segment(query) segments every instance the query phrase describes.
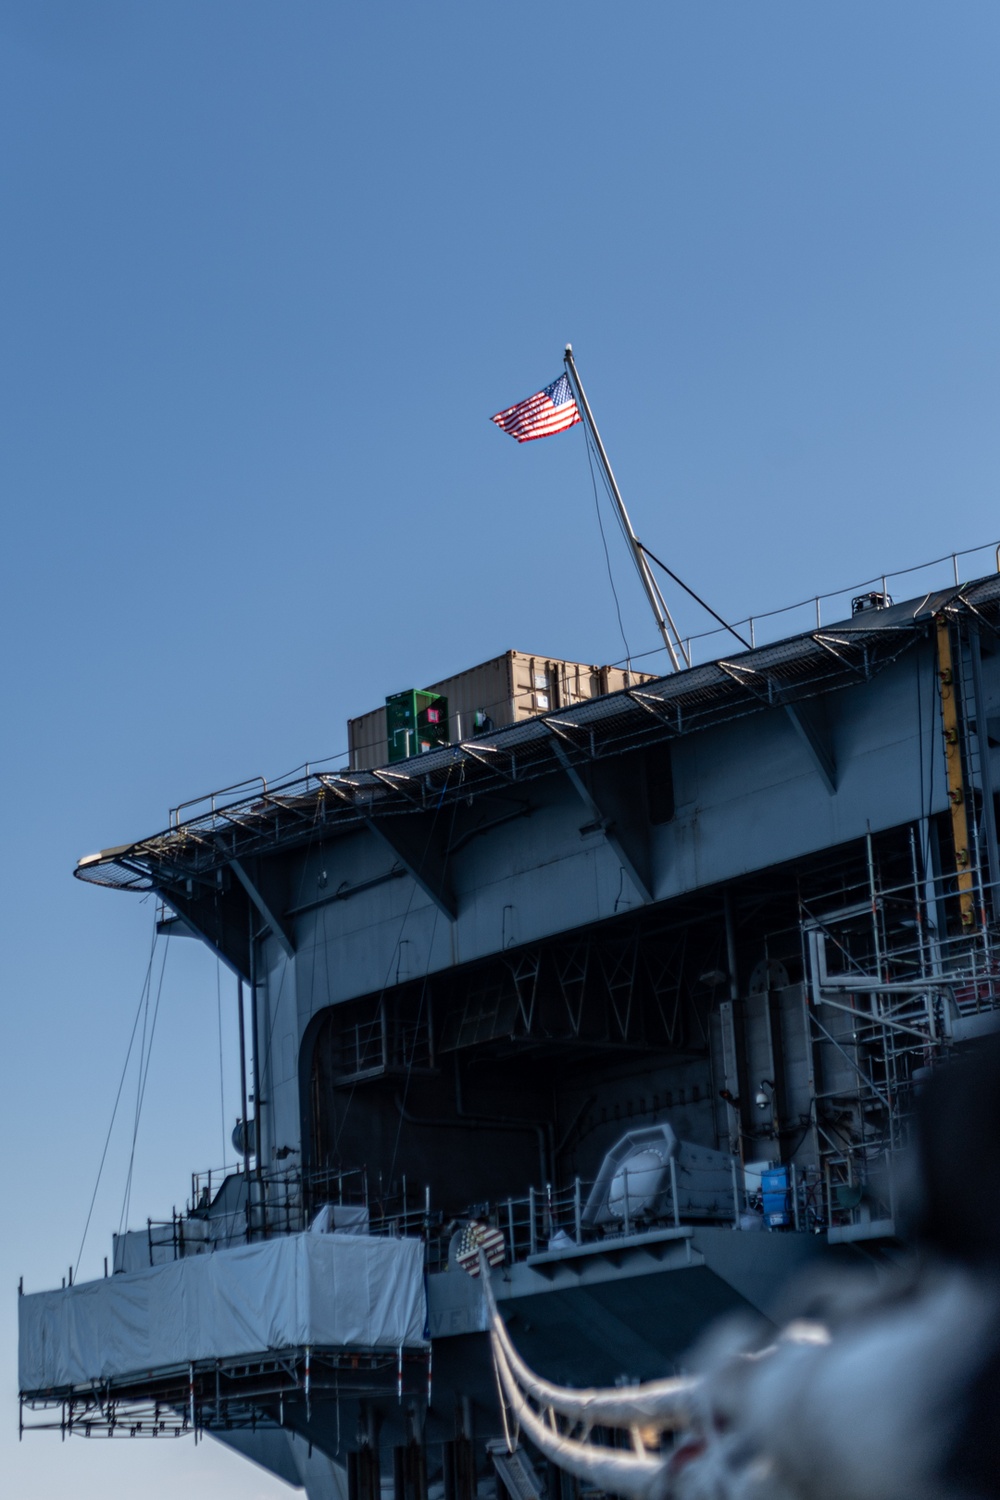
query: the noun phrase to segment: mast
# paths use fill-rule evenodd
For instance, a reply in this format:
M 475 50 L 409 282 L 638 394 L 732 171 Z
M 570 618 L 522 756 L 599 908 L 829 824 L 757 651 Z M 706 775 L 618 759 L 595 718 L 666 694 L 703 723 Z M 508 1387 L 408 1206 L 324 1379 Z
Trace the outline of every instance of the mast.
M 592 434 L 597 452 L 616 505 L 632 554 L 641 581 L 674 670 L 679 671 L 683 664 L 689 666 L 690 662 L 666 603 L 647 561 L 640 542 L 635 534 L 576 367 L 571 344 L 565 346 L 564 361 L 569 379 L 580 410 Z

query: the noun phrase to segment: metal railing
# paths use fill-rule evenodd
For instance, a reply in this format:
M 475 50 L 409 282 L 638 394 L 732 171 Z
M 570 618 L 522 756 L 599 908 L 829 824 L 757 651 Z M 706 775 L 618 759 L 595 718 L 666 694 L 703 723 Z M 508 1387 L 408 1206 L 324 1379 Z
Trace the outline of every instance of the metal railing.
M 870 591 L 891 596 L 901 583 L 908 597 L 914 597 L 914 591 L 934 592 L 962 584 L 993 571 L 1000 572 L 1000 544 L 992 541 L 981 546 L 950 553 L 912 567 L 879 574 L 846 587 L 810 596 L 778 609 L 755 613 L 730 623 L 754 647 L 851 618 L 853 599 Z M 717 626 L 709 630 L 689 634 L 683 641 L 692 665 L 696 664 L 694 648 L 712 643 L 711 648 L 697 651 L 698 662 L 711 661 L 734 640 L 731 631 Z M 664 654 L 664 647 L 631 656 L 632 663 Z
M 819 1164 L 804 1170 L 789 1162 L 789 1226 L 811 1232 L 894 1220 L 899 1156 L 906 1146 L 920 1071 L 946 1052 L 969 1024 L 1000 1010 L 1000 896 L 975 868 L 978 920 L 972 931 L 961 928 L 955 873 L 920 875 L 916 859 L 910 879 L 891 884 L 865 881 L 802 908 L 803 962 L 811 1002 L 807 1007 L 812 1041 L 844 1075 L 818 1078 L 813 1107 Z M 725 1223 L 735 1225 L 759 1209 L 735 1160 L 714 1194 L 714 1208 L 691 1211 L 673 1161 L 669 1186 L 650 1214 L 644 1195 L 633 1196 L 625 1170 L 619 1212 L 599 1225 L 587 1222 L 586 1206 L 593 1184 L 582 1179 L 530 1188 L 523 1194 L 447 1212 L 432 1204 L 430 1189 L 402 1180 L 389 1191 L 364 1168 L 251 1172 L 230 1165 L 193 1175 L 188 1212 L 146 1225 L 150 1256 L 178 1256 L 307 1229 L 324 1204 L 365 1207 L 369 1233 L 420 1237 L 432 1270 L 447 1265 L 455 1229 L 475 1218 L 502 1231 L 510 1261 L 519 1262 L 549 1250 L 684 1224 Z M 885 1104 L 885 1116 L 850 1146 L 823 1125 L 825 1114 L 851 1095 L 862 1119 L 872 1101 Z
M 651 1208 L 648 1188 L 631 1188 L 627 1167 L 620 1175 L 620 1196 L 612 1213 L 605 1212 L 600 1223 L 587 1221 L 586 1206 L 594 1183 L 577 1177 L 565 1186 L 530 1187 L 523 1196 L 467 1205 L 446 1217 L 432 1206 L 430 1187 L 415 1189 L 404 1180 L 392 1193 L 372 1187 L 366 1168 L 309 1172 L 297 1169 L 247 1178 L 237 1169 L 192 1174 L 192 1201 L 185 1213 L 174 1212 L 169 1219 L 147 1221 L 145 1237 L 150 1265 L 243 1243 L 306 1231 L 324 1205 L 364 1208 L 367 1234 L 422 1238 L 428 1271 L 444 1269 L 451 1261 L 455 1238 L 470 1221 L 489 1224 L 502 1231 L 509 1263 L 523 1262 L 539 1254 L 696 1224 L 720 1224 L 739 1228 L 742 1216 L 752 1207 L 736 1159 L 716 1172 L 709 1204 L 691 1209 L 684 1201 L 683 1169 L 670 1160 L 668 1183 Z M 699 1186 L 702 1197 L 711 1169 L 700 1168 Z M 224 1194 L 239 1199 L 237 1209 L 225 1209 Z
M 754 647 L 850 617 L 853 598 L 870 591 L 886 595 L 906 579 L 905 587 L 936 591 L 1000 570 L 1000 542 L 992 541 L 977 547 L 954 552 L 911 567 L 887 572 L 826 593 L 818 593 L 776 610 L 757 612 L 732 622 L 733 627 Z M 305 793 L 324 785 L 322 778 L 334 762 L 342 762 L 348 754 L 346 750 L 299 766 L 270 780 L 259 776 L 203 794 L 170 809 L 169 828 L 174 829 L 203 817 L 210 818 L 230 805 L 242 802 L 248 791 L 259 786 L 262 801 L 294 781 L 298 792 Z M 685 636 L 683 644 L 694 666 L 696 646 L 699 663 L 715 660 L 734 641 L 731 631 L 718 627 Z M 635 662 L 647 661 L 654 676 L 660 668 L 653 659 L 666 651 L 661 646 L 609 665 L 631 668 Z
M 880 881 L 870 860 L 868 880 L 802 906 L 803 971 L 807 980 L 806 1028 L 816 1064 L 811 1120 L 819 1164 L 800 1205 L 814 1226 L 834 1231 L 887 1229 L 897 1218 L 901 1157 L 910 1145 L 914 1109 L 922 1078 L 958 1044 L 1000 1027 L 1000 891 L 988 881 L 986 859 L 978 856 L 979 839 L 973 836 L 970 862 L 974 900 L 972 924 L 964 923 L 958 872 L 929 873 L 913 836 L 911 878 L 892 883 Z M 852 1122 L 837 1122 L 846 1110 Z

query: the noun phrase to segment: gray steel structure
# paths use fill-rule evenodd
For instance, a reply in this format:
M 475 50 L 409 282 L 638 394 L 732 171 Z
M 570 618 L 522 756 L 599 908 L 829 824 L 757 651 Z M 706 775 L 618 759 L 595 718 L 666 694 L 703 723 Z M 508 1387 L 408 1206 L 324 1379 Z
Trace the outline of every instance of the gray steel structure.
M 920 1071 L 994 1025 L 999 1017 L 997 787 L 1000 776 L 1000 577 L 994 576 L 824 627 L 463 741 L 387 769 L 311 774 L 191 809 L 160 834 L 83 859 L 76 873 L 89 882 L 158 894 L 164 930 L 208 943 L 249 989 L 255 1109 L 244 1167 L 221 1184 L 195 1181 L 189 1214 L 120 1240 L 115 1265 L 124 1271 L 305 1229 L 325 1203 L 365 1209 L 372 1233 L 420 1234 L 426 1245 L 432 1374 L 415 1353 L 405 1369 L 363 1350 L 323 1350 L 325 1378 L 310 1385 L 310 1350 L 260 1351 L 260 1360 L 158 1372 L 84 1389 L 23 1390 L 23 1405 L 97 1431 L 179 1410 L 178 1426 L 210 1431 L 306 1485 L 311 1497 L 337 1492 L 341 1470 L 301 1459 L 305 1448 L 345 1465 L 351 1500 L 374 1500 L 391 1457 L 398 1500 L 422 1496 L 438 1476 L 449 1500 L 469 1500 L 500 1430 L 478 1286 L 454 1265 L 462 1225 L 483 1221 L 503 1232 L 507 1263 L 493 1285 L 514 1339 L 537 1370 L 573 1385 L 667 1375 L 714 1313 L 747 1306 L 768 1315 L 793 1268 L 830 1245 L 893 1240 L 898 1160 Z M 618 1223 L 587 1221 L 582 1207 L 605 1158 L 627 1133 L 663 1122 L 706 1163 L 696 1192 L 674 1168 L 655 1210 L 624 1202 Z M 761 1162 L 789 1168 L 788 1225 L 763 1233 L 753 1194 Z

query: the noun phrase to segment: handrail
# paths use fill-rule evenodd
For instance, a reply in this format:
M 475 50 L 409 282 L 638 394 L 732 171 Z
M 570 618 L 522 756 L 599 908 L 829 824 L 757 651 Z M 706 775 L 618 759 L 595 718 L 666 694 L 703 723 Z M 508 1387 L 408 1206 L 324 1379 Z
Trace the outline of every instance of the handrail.
M 849 598 L 877 585 L 882 594 L 888 593 L 888 583 L 947 563 L 951 563 L 952 585 L 960 588 L 959 560 L 994 550 L 995 571 L 1000 573 L 1000 544 L 991 541 L 976 547 L 950 553 L 907 568 L 879 574 L 850 585 L 807 597 L 777 609 L 752 614 L 732 622 L 736 628 L 747 626 L 753 647 L 765 643 L 756 638 L 757 628 L 761 621 L 771 620 L 812 606 L 815 612 L 815 623 L 811 628 L 822 629 L 822 612 L 820 606 L 828 600 Z M 705 631 L 692 633 L 684 638 L 686 646 L 727 634 L 729 628 L 714 627 Z M 664 648 L 656 647 L 644 652 L 635 653 L 627 660 L 634 662 L 661 654 Z M 610 665 L 621 666 L 626 663 L 624 658 Z
M 879 585 L 881 593 L 886 593 L 888 583 L 950 562 L 955 587 L 959 587 L 958 560 L 993 550 L 996 573 L 1000 573 L 1000 542 L 990 542 L 976 547 L 954 552 L 907 568 L 880 574 L 854 584 L 811 596 L 777 609 L 749 615 L 732 623 L 737 627 L 747 626 L 753 647 L 765 642 L 757 640 L 757 629 L 760 623 L 813 606 L 816 621 L 809 628 L 822 629 L 822 603 L 834 599 L 848 599 L 874 585 Z M 216 799 L 260 782 L 264 796 L 268 791 L 268 780 L 261 775 L 227 787 L 219 788 L 183 802 L 170 809 L 170 828 L 179 826 L 178 814 L 185 809 L 207 802 L 212 813 L 217 811 Z M 290 772 L 271 778 L 271 786 L 285 786 L 300 772 L 304 772 L 306 785 L 313 777 L 321 781 L 323 774 L 318 768 L 349 753 L 342 751 L 314 762 L 307 761 Z M 706 641 L 728 633 L 719 626 L 709 630 L 690 634 L 683 639 L 688 650 L 693 643 Z M 614 662 L 610 666 L 631 668 L 632 663 L 659 655 L 665 648 L 661 646 Z
M 183 810 L 206 802 L 210 804 L 210 812 L 216 812 L 216 799 L 229 793 L 241 791 L 245 788 L 261 784 L 262 794 L 266 796 L 268 789 L 267 779 L 262 775 L 256 775 L 245 779 L 239 782 L 184 801 L 171 808 L 169 814 L 169 827 L 174 828 L 179 827 L 181 822 L 179 815 Z

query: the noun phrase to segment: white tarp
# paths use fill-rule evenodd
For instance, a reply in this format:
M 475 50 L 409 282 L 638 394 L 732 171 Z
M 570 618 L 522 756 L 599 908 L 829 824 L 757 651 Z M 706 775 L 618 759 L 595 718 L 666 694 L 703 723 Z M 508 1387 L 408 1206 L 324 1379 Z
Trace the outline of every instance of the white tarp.
M 216 1358 L 227 1358 L 307 1345 L 370 1349 L 425 1346 L 426 1310 L 422 1244 L 419 1240 L 305 1233 L 189 1258 L 56 1291 L 25 1295 L 19 1299 L 19 1382 L 22 1392 L 48 1390 Z

